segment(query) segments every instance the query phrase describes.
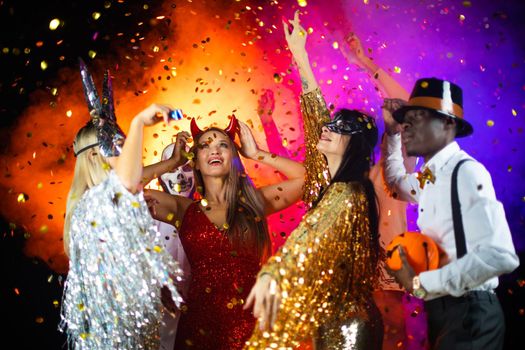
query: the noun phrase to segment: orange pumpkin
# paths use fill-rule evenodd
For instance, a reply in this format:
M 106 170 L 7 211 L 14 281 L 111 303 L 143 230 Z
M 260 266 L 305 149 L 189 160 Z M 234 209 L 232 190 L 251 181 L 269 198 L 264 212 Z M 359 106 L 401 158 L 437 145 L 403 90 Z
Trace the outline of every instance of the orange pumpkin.
M 386 248 L 387 258 L 386 262 L 388 267 L 392 270 L 399 270 L 402 265 L 397 246 L 401 245 L 404 249 L 408 262 L 412 267 L 417 275 L 418 274 L 424 271 L 431 270 L 438 268 L 439 262 L 439 249 L 435 242 L 429 237 L 418 232 L 406 232 L 397 236 L 396 236 Z

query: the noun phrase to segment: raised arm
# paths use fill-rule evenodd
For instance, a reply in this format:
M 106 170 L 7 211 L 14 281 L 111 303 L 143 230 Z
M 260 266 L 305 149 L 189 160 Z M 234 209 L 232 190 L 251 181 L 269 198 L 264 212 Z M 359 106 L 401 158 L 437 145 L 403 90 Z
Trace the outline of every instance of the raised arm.
M 182 149 L 183 151 L 187 143 L 191 136 L 188 132 L 182 131 L 177 134 L 175 144 L 172 155 L 169 159 L 152 164 L 148 166 L 144 167 L 142 177 L 141 183 L 144 185 L 148 184 L 152 179 L 156 178 L 165 173 L 174 171 L 177 168 L 185 164 L 187 160 L 183 155 Z
M 271 153 L 286 157 L 291 157 L 288 149 L 283 146 L 281 135 L 273 118 L 273 113 L 275 106 L 274 94 L 272 90 L 267 89 L 262 92 L 258 102 L 258 112 L 264 131 L 268 148 Z
M 299 201 L 301 197 L 304 182 L 305 170 L 302 164 L 293 160 L 267 152 L 258 148 L 250 128 L 244 122 L 239 122 L 240 126 L 240 136 L 242 147 L 240 150 L 241 154 L 245 157 L 271 167 L 278 171 L 287 178 L 287 180 L 271 185 L 264 186 L 258 189 L 262 195 L 265 201 L 265 211 L 267 215 L 283 209 Z
M 386 146 L 381 147 L 384 153 L 382 157 L 383 166 L 382 167 L 385 183 L 392 197 L 413 203 L 417 203 L 420 191 L 419 183 L 415 174 L 408 172 L 406 166 L 402 151 L 400 125 L 394 119 L 392 115 L 393 111 L 397 109 L 401 106 L 402 101 L 386 99 L 383 108 L 383 117 L 385 124 L 386 136 Z
M 120 156 L 115 159 L 114 169 L 121 182 L 130 192 L 135 193 L 139 191 L 143 168 L 142 159 L 143 135 L 143 130 L 144 126 L 151 126 L 163 120 L 168 124 L 169 123 L 168 114 L 171 110 L 167 105 L 152 104 L 135 116 L 131 123 L 126 140 L 122 149 Z
M 405 89 L 394 79 L 386 72 L 382 69 L 367 56 L 366 56 L 360 40 L 353 32 L 345 38 L 344 44 L 340 46 L 340 50 L 348 62 L 354 63 L 368 72 L 378 84 L 378 86 L 385 96 L 389 98 L 396 98 L 404 100 L 408 100 L 409 96 L 409 92 Z
M 307 35 L 306 30 L 299 24 L 299 11 L 296 11 L 293 20 L 288 21 L 283 21 L 283 25 L 286 39 L 289 48 L 297 65 L 301 80 L 303 93 L 311 92 L 319 87 L 312 70 L 305 47 Z
M 293 19 L 289 24 L 285 22 L 284 25 L 286 41 L 296 63 L 301 77 L 303 92 L 301 96 L 301 109 L 304 123 L 305 143 L 306 152 L 305 157 L 305 165 L 308 169 L 305 180 L 305 184 L 303 194 L 303 200 L 308 207 L 318 198 L 322 188 L 328 186 L 330 180 L 330 176 L 325 158 L 316 148 L 321 133 L 321 129 L 324 124 L 330 120 L 330 115 L 326 103 L 313 74 L 305 47 L 307 35 L 307 33 L 299 23 L 299 13 L 297 10 Z M 290 24 L 293 28 L 290 33 Z

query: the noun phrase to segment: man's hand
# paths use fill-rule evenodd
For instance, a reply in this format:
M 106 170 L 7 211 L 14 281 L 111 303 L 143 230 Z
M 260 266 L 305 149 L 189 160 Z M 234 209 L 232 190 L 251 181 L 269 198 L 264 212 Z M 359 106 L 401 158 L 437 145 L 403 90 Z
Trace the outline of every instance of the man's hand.
M 397 99 L 390 99 L 386 98 L 382 107 L 383 115 L 383 119 L 385 124 L 385 128 L 388 135 L 393 135 L 401 132 L 402 128 L 400 124 L 393 118 L 393 112 L 402 107 L 407 103 L 403 100 Z
M 413 279 L 416 275 L 413 268 L 409 263 L 406 256 L 405 252 L 402 246 L 398 244 L 397 248 L 402 264 L 400 270 L 392 270 L 387 267 L 386 269 L 391 276 L 395 278 L 398 283 L 410 293 L 412 293 L 413 286 L 412 283 Z

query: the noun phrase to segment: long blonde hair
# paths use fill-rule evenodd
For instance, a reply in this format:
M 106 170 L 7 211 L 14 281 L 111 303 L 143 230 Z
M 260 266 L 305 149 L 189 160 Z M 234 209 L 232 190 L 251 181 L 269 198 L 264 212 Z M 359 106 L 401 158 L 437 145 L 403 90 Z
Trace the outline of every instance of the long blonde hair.
M 70 225 L 71 217 L 76 205 L 86 191 L 102 182 L 107 178 L 110 168 L 104 157 L 100 154 L 98 145 L 86 150 L 77 155 L 76 160 L 73 180 L 70 189 L 67 200 L 66 209 L 66 213 L 64 225 L 64 247 L 67 254 L 68 252 Z M 73 149 L 75 154 L 86 147 L 97 143 L 96 129 L 90 121 L 88 124 L 79 130 L 73 143 Z
M 225 198 L 228 204 L 227 217 L 227 221 L 228 227 L 226 231 L 228 236 L 234 247 L 241 248 L 255 249 L 262 262 L 264 262 L 271 254 L 271 241 L 268 229 L 264 206 L 264 201 L 261 194 L 257 191 L 251 179 L 246 173 L 240 158 L 236 144 L 232 141 L 224 131 L 218 128 L 212 127 L 202 132 L 216 131 L 227 136 L 228 141 L 232 150 L 232 159 L 231 166 L 228 177 L 226 181 L 226 189 Z M 195 180 L 198 190 L 202 189 L 201 195 L 206 196 L 206 191 L 201 172 L 194 167 Z M 192 150 L 196 156 L 199 150 L 198 144 L 202 134 L 195 138 L 195 145 Z

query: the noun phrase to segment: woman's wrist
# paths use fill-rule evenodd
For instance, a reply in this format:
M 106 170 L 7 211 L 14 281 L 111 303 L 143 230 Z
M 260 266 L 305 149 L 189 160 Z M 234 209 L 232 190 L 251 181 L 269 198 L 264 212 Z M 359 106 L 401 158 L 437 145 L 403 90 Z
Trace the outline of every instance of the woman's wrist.
M 366 56 L 363 56 L 358 58 L 359 64 L 361 67 L 366 69 L 370 74 L 374 74 L 379 70 L 379 66 L 373 62 L 370 58 Z
M 304 50 L 297 52 L 292 52 L 293 57 L 298 66 L 303 66 L 309 64 L 309 60 L 308 53 Z
M 258 275 L 257 279 L 260 280 L 264 279 L 275 280 L 274 276 L 269 272 L 262 272 Z
M 136 126 L 144 127 L 145 124 L 141 115 L 142 114 L 138 114 L 132 119 L 131 126 L 137 125 Z
M 267 154 L 268 153 L 258 148 L 257 149 L 251 157 L 248 157 L 252 160 L 257 161 L 262 161 Z

